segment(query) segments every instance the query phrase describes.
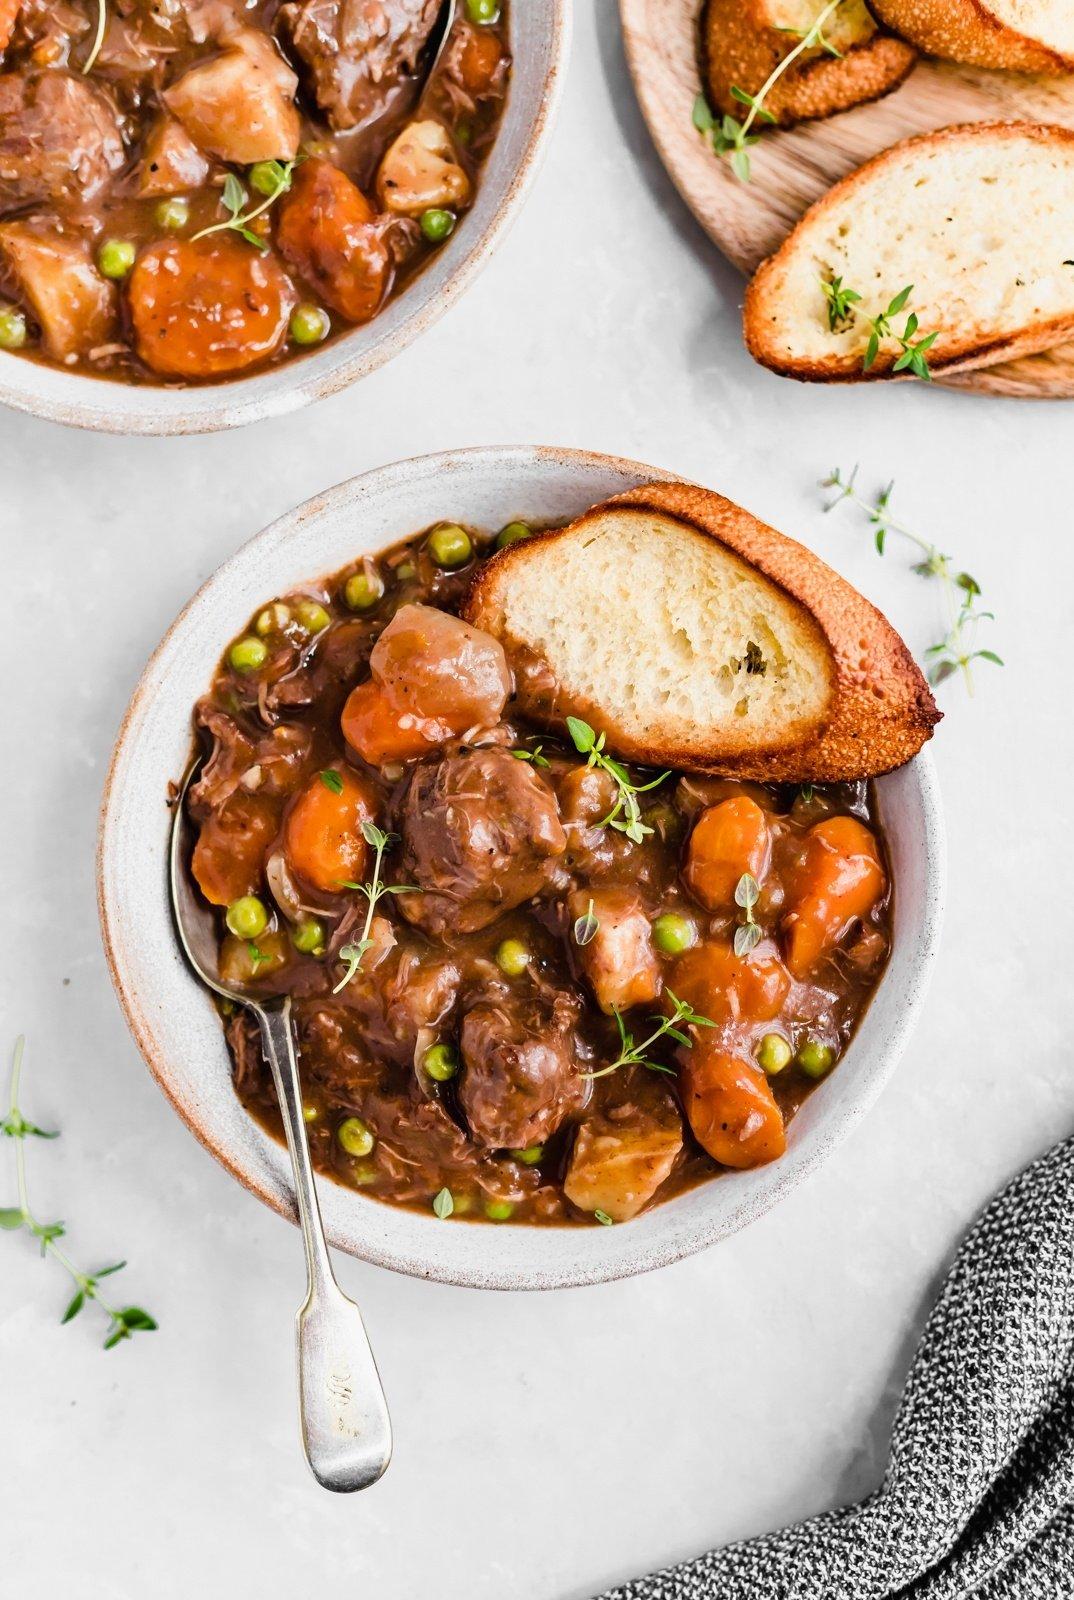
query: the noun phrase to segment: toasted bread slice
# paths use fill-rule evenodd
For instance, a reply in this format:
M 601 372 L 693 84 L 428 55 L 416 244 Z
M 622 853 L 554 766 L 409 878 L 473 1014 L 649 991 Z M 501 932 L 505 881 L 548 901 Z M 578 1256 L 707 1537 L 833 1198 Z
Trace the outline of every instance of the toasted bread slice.
M 1074 70 L 1074 9 L 1069 0 L 873 0 L 873 8 L 886 24 L 927 53 L 970 65 L 1027 72 L 1057 74 Z
M 782 125 L 827 116 L 881 96 L 900 84 L 916 60 L 916 51 L 904 41 L 879 31 L 862 0 L 846 0 L 824 26 L 824 37 L 838 56 L 818 45 L 803 53 L 777 82 L 764 100 L 764 108 Z M 706 0 L 701 20 L 701 50 L 704 76 L 711 104 L 741 120 L 746 111 L 731 91 L 735 87 L 755 96 L 778 64 L 793 50 L 824 10 L 825 0 Z
M 785 782 L 854 780 L 894 769 L 916 754 L 940 717 L 927 684 L 900 638 L 880 613 L 810 551 L 768 527 L 718 493 L 680 484 L 655 484 L 597 506 L 565 529 L 545 532 L 509 547 L 479 570 L 463 610 L 468 620 L 500 639 L 515 670 L 520 710 L 542 725 L 561 731 L 567 715 L 577 715 L 605 734 L 610 751 L 639 763 Z
M 782 374 L 813 381 L 848 381 L 892 377 L 903 350 L 894 334 L 903 334 L 912 314 L 911 340 L 936 336 L 924 356 L 932 372 L 964 370 L 1044 350 L 1074 333 L 1074 130 L 1031 123 L 979 123 L 948 128 L 897 144 L 842 180 L 810 208 L 776 253 L 762 264 L 748 288 L 744 311 L 745 340 L 753 358 Z M 869 369 L 865 370 L 870 323 L 908 287 L 912 287 Z M 862 298 L 834 319 L 823 285 L 837 282 Z

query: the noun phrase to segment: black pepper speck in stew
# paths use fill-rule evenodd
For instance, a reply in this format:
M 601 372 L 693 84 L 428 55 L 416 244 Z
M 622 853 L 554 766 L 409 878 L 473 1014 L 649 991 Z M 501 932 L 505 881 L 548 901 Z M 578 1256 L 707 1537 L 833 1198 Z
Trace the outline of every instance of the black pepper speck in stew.
M 510 77 L 506 6 L 486 0 L 461 0 L 449 38 L 428 82 L 441 0 L 0 0 L 0 348 L 114 379 L 173 384 L 219 380 L 290 357 L 372 317 L 451 235 L 471 205 L 501 117 Z
M 378 1199 L 449 1215 L 533 1223 L 618 1222 L 725 1169 L 751 1168 L 783 1154 L 786 1124 L 806 1094 L 839 1060 L 877 984 L 890 950 L 891 870 L 868 784 L 785 788 L 623 766 L 606 749 L 603 731 L 570 717 L 554 736 L 530 727 L 513 709 L 513 672 L 500 644 L 457 615 L 474 568 L 500 544 L 528 535 L 517 521 L 495 538 L 447 522 L 319 583 L 268 602 L 231 646 L 194 718 L 207 755 L 187 800 L 199 833 L 190 866 L 202 894 L 219 912 L 221 978 L 242 990 L 293 996 L 310 1142 L 318 1168 Z M 253 1115 L 278 1132 L 272 1087 L 250 1019 L 238 1008 L 225 1016 L 237 1091 Z

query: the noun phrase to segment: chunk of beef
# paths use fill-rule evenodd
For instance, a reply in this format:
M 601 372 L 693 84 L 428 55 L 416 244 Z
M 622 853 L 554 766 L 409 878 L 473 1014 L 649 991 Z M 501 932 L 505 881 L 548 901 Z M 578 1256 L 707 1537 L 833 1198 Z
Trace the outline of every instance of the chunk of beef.
M 459 1101 L 475 1141 L 490 1148 L 520 1148 L 549 1139 L 569 1113 L 583 1104 L 589 1083 L 578 1072 L 578 1046 L 574 1031 L 578 1008 L 576 998 L 563 992 L 552 996 L 500 997 L 476 1004 L 464 1018 L 459 1039 L 464 1068 L 459 1084 Z
M 415 767 L 401 802 L 400 822 L 403 839 L 401 879 L 423 891 L 399 896 L 398 906 L 407 919 L 432 935 L 473 932 L 489 925 L 502 913 L 536 896 L 545 886 L 566 842 L 553 792 L 541 775 L 500 747 L 459 752 Z
M 125 151 L 116 113 L 109 101 L 81 78 L 64 71 L 50 70 L 34 74 L 10 73 L 0 77 L 0 212 L 46 201 L 55 204 L 89 202 L 96 198 L 125 162 Z
M 591 937 L 578 948 L 577 959 L 602 1010 L 608 1014 L 655 1001 L 662 990 L 662 973 L 652 943 L 650 923 L 638 897 L 627 888 L 576 890 L 569 901 L 572 921 L 592 915 L 598 925 Z
M 298 0 L 281 8 L 280 23 L 290 37 L 296 52 L 308 69 L 313 94 L 332 127 L 341 130 L 361 125 L 378 113 L 393 91 L 414 72 L 440 8 L 440 0 Z

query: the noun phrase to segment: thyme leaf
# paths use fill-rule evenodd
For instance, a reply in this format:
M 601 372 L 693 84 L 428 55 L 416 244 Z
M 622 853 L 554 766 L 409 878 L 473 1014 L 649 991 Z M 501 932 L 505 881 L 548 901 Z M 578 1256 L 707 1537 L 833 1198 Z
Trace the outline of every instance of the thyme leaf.
M 654 832 L 653 828 L 642 821 L 638 796 L 656 788 L 671 775 L 668 770 L 647 784 L 636 785 L 623 765 L 605 753 L 606 736 L 603 732 L 598 736 L 593 728 L 581 719 L 572 716 L 565 719 L 568 731 L 578 752 L 587 756 L 587 766 L 602 770 L 613 779 L 617 790 L 617 800 L 612 810 L 596 825 L 601 828 L 609 826 L 621 832 L 634 843 L 641 843 L 644 838 Z
M 300 157 L 287 163 L 273 162 L 264 164 L 271 169 L 274 182 L 273 187 L 261 203 L 249 210 L 245 210 L 249 197 L 247 191 L 234 173 L 228 172 L 221 193 L 221 203 L 229 214 L 226 220 L 202 229 L 191 237 L 191 243 L 221 231 L 233 230 L 261 252 L 269 250 L 268 241 L 252 230 L 250 224 L 270 209 L 277 199 L 290 189 L 294 170 Z
M 339 887 L 356 891 L 367 898 L 367 910 L 363 930 L 359 940 L 340 947 L 339 957 L 346 965 L 346 972 L 331 992 L 337 995 L 351 982 L 359 970 L 365 954 L 373 945 L 370 933 L 376 906 L 384 896 L 416 892 L 416 886 L 404 885 L 388 885 L 383 881 L 382 866 L 384 853 L 396 836 L 383 831 L 367 818 L 361 825 L 361 831 L 366 841 L 375 852 L 373 870 L 370 881 L 362 884 L 346 880 L 340 882 Z
M 658 1025 L 644 1040 L 636 1041 L 627 1028 L 620 1011 L 613 1007 L 613 1013 L 618 1031 L 620 1048 L 617 1056 L 608 1066 L 582 1076 L 587 1079 L 594 1080 L 608 1076 L 624 1066 L 638 1065 L 657 1072 L 672 1073 L 673 1069 L 651 1058 L 650 1053 L 655 1045 L 668 1035 L 687 1047 L 692 1047 L 692 1040 L 681 1030 L 680 1023 L 697 1027 L 715 1027 L 714 1022 L 698 1013 L 685 1001 L 679 999 L 668 989 L 666 993 L 673 1006 L 671 1016 L 653 1015 L 648 1019 Z

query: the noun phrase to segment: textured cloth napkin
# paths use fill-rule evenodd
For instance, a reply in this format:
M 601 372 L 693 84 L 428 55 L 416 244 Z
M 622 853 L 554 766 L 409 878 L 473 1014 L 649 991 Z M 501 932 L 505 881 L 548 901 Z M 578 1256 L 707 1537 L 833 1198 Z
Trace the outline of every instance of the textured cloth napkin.
M 1068 1140 L 1037 1161 L 994 1199 L 966 1237 L 923 1333 L 894 1425 L 889 1464 L 882 1484 L 867 1500 L 771 1535 L 735 1544 L 616 1588 L 601 1600 L 972 1600 L 1074 1600 L 1074 1140 Z

